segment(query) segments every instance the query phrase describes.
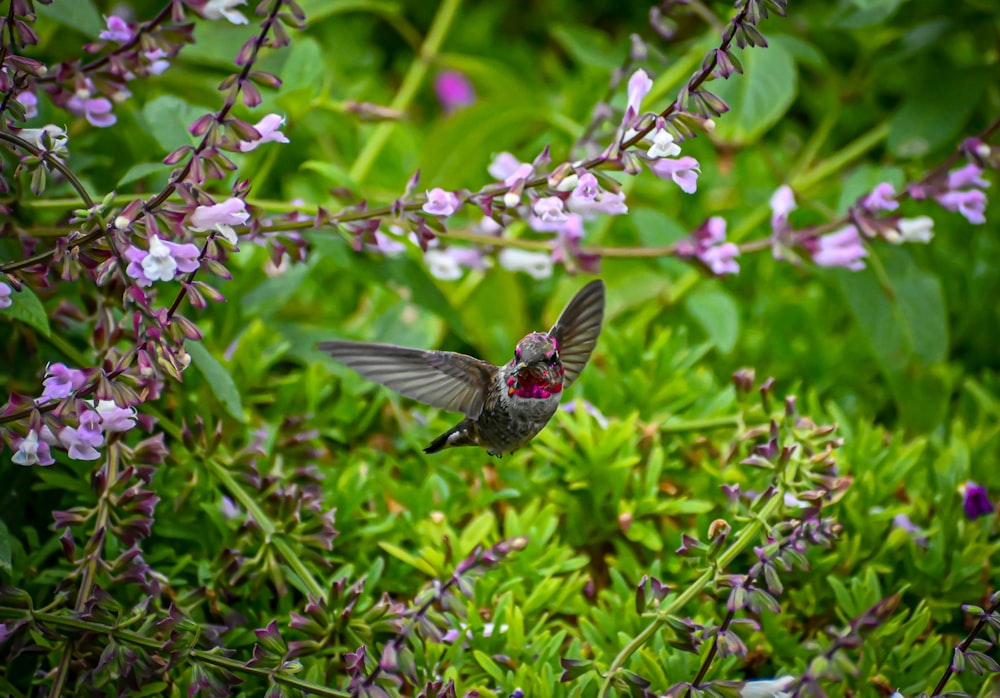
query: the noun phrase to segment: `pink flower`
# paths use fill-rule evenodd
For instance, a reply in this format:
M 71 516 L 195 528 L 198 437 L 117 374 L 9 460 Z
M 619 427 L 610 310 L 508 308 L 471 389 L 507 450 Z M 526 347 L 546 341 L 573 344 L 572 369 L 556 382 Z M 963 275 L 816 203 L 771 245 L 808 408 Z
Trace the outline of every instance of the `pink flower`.
M 592 173 L 586 173 L 580 177 L 579 182 L 570 195 L 566 203 L 568 209 L 588 219 L 592 218 L 598 213 L 610 215 L 621 215 L 628 212 L 628 208 L 625 202 L 625 195 L 621 193 L 616 194 L 605 190 L 600 187 L 596 178 Z
M 212 230 L 219 232 L 224 238 L 232 244 L 237 244 L 237 235 L 231 226 L 244 224 L 250 216 L 246 209 L 246 203 L 241 199 L 233 197 L 221 203 L 207 206 L 198 206 L 188 219 L 192 231 L 201 232 Z
M 684 257 L 696 257 L 714 274 L 718 276 L 738 273 L 740 268 L 735 259 L 740 253 L 739 247 L 733 243 L 725 242 L 727 223 L 724 218 L 717 216 L 712 216 L 687 238 L 678 242 L 677 247 L 678 254 Z
M 788 230 L 788 218 L 790 213 L 797 208 L 793 191 L 788 185 L 783 185 L 775 191 L 770 200 L 770 206 L 772 210 L 771 225 L 773 231 L 776 235 Z
M 93 98 L 79 94 L 70 97 L 66 104 L 66 109 L 77 116 L 84 116 L 88 122 L 97 127 L 108 127 L 114 125 L 117 121 L 116 117 L 112 112 L 112 102 L 104 97 Z
M 100 417 L 96 411 L 86 409 L 80 416 L 80 423 L 78 427 L 65 427 L 59 431 L 58 437 L 63 446 L 67 448 L 69 457 L 78 460 L 96 460 L 101 455 L 95 448 L 104 444 L 104 437 L 101 430 Z
M 497 180 L 505 180 L 523 165 L 515 156 L 508 152 L 504 151 L 496 155 L 488 168 L 489 174 Z
M 884 182 L 877 185 L 862 201 L 862 207 L 870 211 L 891 211 L 899 208 L 899 202 L 894 199 L 895 191 L 891 183 Z
M 71 369 L 61 363 L 47 365 L 45 379 L 43 383 L 44 389 L 40 399 L 54 400 L 66 398 L 74 391 L 84 386 L 86 382 L 86 376 L 83 371 L 76 369 Z
M 107 29 L 100 32 L 99 37 L 100 39 L 122 43 L 130 41 L 133 37 L 133 33 L 127 22 L 123 19 L 115 15 L 111 15 L 106 18 Z
M 54 460 L 51 454 L 49 444 L 39 438 L 38 432 L 33 429 L 23 438 L 14 437 L 13 445 L 16 451 L 12 457 L 12 462 L 19 465 L 26 466 L 38 465 L 45 466 L 53 464 Z
M 649 162 L 648 165 L 655 174 L 663 179 L 670 178 L 686 193 L 691 194 L 697 190 L 697 179 L 700 172 L 700 166 L 696 158 L 686 156 L 678 159 L 662 158 Z
M 552 196 L 539 198 L 533 205 L 532 208 L 533 213 L 540 221 L 558 223 L 566 221 L 569 215 L 564 208 L 562 200 L 558 197 Z
M 452 70 L 447 70 L 440 73 L 436 78 L 434 84 L 435 93 L 445 112 L 451 112 L 474 103 L 476 99 L 475 92 L 470 82 L 462 73 Z
M 735 261 L 735 257 L 739 256 L 740 251 L 737 245 L 731 242 L 727 242 L 719 245 L 715 245 L 705 250 L 698 255 L 700 260 L 716 275 L 735 274 L 739 273 L 740 268 L 738 262 Z
M 422 210 L 428 214 L 446 217 L 455 213 L 459 206 L 459 199 L 457 195 L 440 188 L 435 188 L 425 193 L 427 196 L 427 202 L 422 206 Z
M 947 179 L 947 187 L 952 190 L 968 187 L 983 189 L 990 187 L 990 182 L 981 177 L 983 169 L 974 163 L 969 163 L 963 167 L 949 172 Z
M 629 79 L 627 91 L 627 105 L 624 119 L 624 123 L 627 123 L 634 119 L 640 113 L 641 103 L 651 90 L 653 83 L 646 72 L 641 69 L 635 71 Z
M 263 143 L 271 142 L 288 143 L 289 139 L 280 131 L 280 127 L 284 125 L 285 121 L 283 117 L 277 114 L 271 114 L 265 115 L 254 127 L 261 136 L 259 139 L 243 140 L 239 141 L 239 148 L 241 152 L 248 152 L 253 150 Z
M 0 310 L 8 308 L 12 306 L 13 302 L 10 297 L 12 292 L 11 286 L 3 282 L 0 282 Z
M 937 195 L 936 199 L 940 205 L 951 211 L 959 211 L 971 224 L 980 224 L 985 223 L 985 210 L 987 199 L 985 194 L 977 189 L 962 191 L 950 191 Z
M 855 271 L 865 268 L 865 263 L 861 260 L 869 254 L 862 242 L 858 229 L 853 225 L 848 225 L 836 232 L 808 241 L 805 246 L 810 252 L 815 263 L 823 267 L 842 267 Z
M 124 256 L 129 263 L 125 272 L 136 281 L 137 285 L 143 287 L 151 286 L 154 281 L 172 281 L 178 273 L 190 273 L 199 267 L 199 249 L 191 243 L 178 244 L 160 240 L 155 234 L 149 237 L 149 252 L 130 245 L 124 252 Z
M 98 400 L 95 410 L 101 418 L 101 423 L 102 427 L 105 432 L 125 432 L 133 428 L 136 423 L 136 411 L 134 407 L 121 408 L 113 400 Z

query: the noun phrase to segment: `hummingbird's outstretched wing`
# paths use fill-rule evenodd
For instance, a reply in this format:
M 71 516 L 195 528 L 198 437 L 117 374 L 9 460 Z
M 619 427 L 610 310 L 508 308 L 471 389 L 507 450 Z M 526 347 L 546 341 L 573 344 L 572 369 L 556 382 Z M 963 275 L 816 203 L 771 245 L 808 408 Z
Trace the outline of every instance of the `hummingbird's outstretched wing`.
M 490 364 L 463 354 L 441 351 L 427 351 L 391 345 L 345 341 L 327 341 L 319 344 L 320 349 L 365 377 L 422 403 L 445 410 L 463 413 L 470 418 L 478 418 L 482 410 L 486 393 L 497 369 Z
M 563 386 L 568 388 L 579 375 L 587 363 L 596 344 L 602 325 L 605 303 L 605 287 L 603 281 L 595 280 L 583 287 L 568 304 L 549 333 L 558 343 L 559 356 L 564 368 Z

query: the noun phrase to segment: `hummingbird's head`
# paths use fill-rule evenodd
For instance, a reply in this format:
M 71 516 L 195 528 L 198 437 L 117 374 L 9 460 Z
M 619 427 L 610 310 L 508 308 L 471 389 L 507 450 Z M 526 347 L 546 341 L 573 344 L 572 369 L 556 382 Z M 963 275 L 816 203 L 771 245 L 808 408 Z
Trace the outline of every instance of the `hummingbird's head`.
M 535 332 L 524 337 L 517 345 L 515 349 L 514 362 L 518 370 L 525 369 L 534 370 L 549 366 L 559 360 L 558 345 L 555 339 L 545 333 Z

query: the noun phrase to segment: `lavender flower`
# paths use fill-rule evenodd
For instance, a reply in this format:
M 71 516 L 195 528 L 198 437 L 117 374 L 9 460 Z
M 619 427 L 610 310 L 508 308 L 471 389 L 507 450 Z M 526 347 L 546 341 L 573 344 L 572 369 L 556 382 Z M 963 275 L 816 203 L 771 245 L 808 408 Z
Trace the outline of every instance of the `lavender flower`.
M 986 488 L 970 480 L 959 486 L 958 491 L 963 497 L 963 508 L 968 519 L 973 520 L 993 513 L 994 507 L 989 498 Z
M 59 431 L 58 436 L 60 442 L 68 451 L 69 457 L 78 460 L 95 460 L 101 455 L 95 448 L 104 445 L 104 437 L 101 429 L 100 416 L 96 411 L 87 409 L 80 416 L 80 422 L 78 427 L 65 427 Z
M 66 109 L 75 115 L 85 117 L 89 123 L 96 127 L 109 127 L 115 124 L 117 120 L 116 116 L 112 113 L 112 104 L 109 99 L 102 97 L 93 97 L 96 90 L 92 82 L 88 78 L 82 87 L 78 89 L 74 95 L 69 98 L 65 105 Z
M 973 163 L 969 163 L 963 167 L 948 173 L 947 182 L 947 187 L 952 190 L 961 189 L 967 187 L 982 189 L 988 188 L 991 183 L 982 177 L 983 168 Z
M 877 185 L 862 201 L 862 207 L 870 211 L 891 211 L 899 208 L 899 202 L 894 199 L 896 193 L 891 183 L 884 182 Z
M 939 194 L 936 198 L 937 202 L 947 210 L 960 212 L 971 224 L 980 224 L 985 223 L 985 209 L 987 200 L 986 196 L 982 191 L 974 189 L 965 191 L 950 191 Z
M 113 400 L 99 400 L 94 408 L 100 417 L 103 430 L 110 433 L 117 432 L 124 432 L 128 431 L 134 427 L 136 423 L 136 411 L 134 407 L 119 407 Z
M 475 92 L 470 82 L 462 73 L 452 70 L 444 70 L 436 77 L 434 83 L 434 89 L 437 97 L 444 111 L 450 113 L 469 105 L 475 102 L 476 98 Z
M 771 225 L 773 233 L 776 237 L 788 231 L 790 228 L 788 221 L 790 213 L 797 208 L 794 193 L 788 185 L 781 185 L 772 196 L 769 203 L 772 210 Z
M 145 70 L 148 75 L 159 75 L 166 71 L 170 65 L 169 59 L 167 61 L 168 54 L 161 49 L 157 48 L 153 50 L 147 51 L 142 54 L 147 64 Z
M 625 195 L 621 193 L 616 194 L 602 189 L 594 175 L 589 172 L 580 177 L 566 202 L 567 209 L 589 219 L 599 213 L 609 215 L 622 215 L 628 212 L 628 207 L 625 203 Z
M 892 523 L 893 528 L 905 531 L 918 546 L 923 547 L 927 547 L 928 543 L 928 539 L 921 528 L 914 524 L 907 514 L 901 513 L 894 516 Z
M 223 18 L 234 24 L 239 25 L 246 24 L 250 21 L 240 12 L 232 8 L 246 4 L 246 0 L 208 0 L 201 11 L 202 16 L 210 20 L 217 20 Z
M 734 258 L 740 254 L 738 246 L 733 243 L 725 242 L 727 223 L 723 217 L 712 216 L 687 238 L 677 243 L 677 251 L 680 256 L 697 258 L 716 275 L 735 274 L 739 272 L 739 265 Z
M 279 130 L 285 123 L 285 119 L 278 114 L 271 113 L 265 116 L 258 123 L 254 125 L 255 130 L 260 134 L 260 138 L 249 140 L 241 140 L 238 145 L 241 152 L 249 152 L 255 149 L 261 144 L 269 142 L 288 143 L 289 139 Z
M 38 101 L 37 96 L 29 90 L 25 90 L 18 93 L 15 98 L 24 108 L 25 114 L 25 119 L 31 119 L 38 115 L 37 105 Z
M 62 399 L 70 396 L 72 392 L 82 387 L 86 382 L 86 375 L 82 370 L 71 369 L 61 363 L 47 364 L 46 371 L 46 376 L 43 382 L 44 389 L 40 400 L 51 400 Z
M 817 265 L 824 267 L 842 267 L 855 271 L 865 268 L 865 263 L 861 260 L 869 254 L 862 242 L 858 229 L 853 225 L 848 225 L 835 232 L 807 241 L 805 245 Z
M 11 298 L 12 289 L 9 285 L 3 282 L 0 282 L 0 310 L 6 309 L 12 306 L 13 302 Z
M 511 153 L 505 151 L 496 155 L 491 163 L 488 167 L 489 174 L 497 180 L 505 180 L 522 167 L 522 163 Z
M 658 176 L 664 179 L 671 178 L 686 194 L 693 194 L 697 189 L 697 181 L 700 170 L 700 166 L 696 158 L 686 156 L 678 159 L 663 158 L 649 162 L 649 168 Z
M 149 252 L 130 246 L 124 252 L 124 257 L 129 263 L 126 269 L 128 275 L 136 280 L 137 285 L 144 287 L 150 286 L 156 281 L 172 281 L 178 273 L 190 273 L 199 267 L 199 250 L 195 245 L 188 243 L 178 244 L 160 240 L 157 235 L 149 235 Z
M 133 33 L 127 22 L 123 18 L 112 14 L 106 18 L 107 29 L 100 32 L 99 38 L 104 40 L 125 43 L 129 41 L 133 38 Z
M 426 192 L 427 198 L 427 202 L 423 204 L 422 210 L 428 214 L 445 217 L 450 216 L 455 213 L 459 206 L 460 202 L 458 196 L 441 188 L 435 188 Z
M 643 99 L 647 96 L 651 89 L 653 84 L 647 73 L 644 70 L 640 69 L 634 72 L 629 80 L 627 90 L 627 105 L 623 122 L 628 124 L 638 116 Z M 626 140 L 631 137 L 626 132 Z
M 32 428 L 24 438 L 15 437 L 14 444 L 16 451 L 12 457 L 12 462 L 19 465 L 26 466 L 40 465 L 45 466 L 53 464 L 54 460 L 51 454 L 49 444 L 39 438 L 39 433 Z
M 192 231 L 199 232 L 214 231 L 219 233 L 231 244 L 236 245 L 237 237 L 232 225 L 243 225 L 250 217 L 244 201 L 236 197 L 232 197 L 221 203 L 198 206 L 188 219 Z

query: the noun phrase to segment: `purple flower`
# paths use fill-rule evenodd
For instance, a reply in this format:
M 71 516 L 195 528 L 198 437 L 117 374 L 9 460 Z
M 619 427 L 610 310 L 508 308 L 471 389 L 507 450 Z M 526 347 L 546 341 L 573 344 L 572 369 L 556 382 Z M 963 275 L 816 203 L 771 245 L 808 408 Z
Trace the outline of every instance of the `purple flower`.
M 541 197 L 533 204 L 532 209 L 534 217 L 539 221 L 547 223 L 555 223 L 562 224 L 567 220 L 569 215 L 564 207 L 562 199 L 556 196 Z
M 989 188 L 990 182 L 981 177 L 983 169 L 974 163 L 969 163 L 963 167 L 949 172 L 947 179 L 947 188 L 953 190 L 968 187 L 982 189 Z
M 10 298 L 12 291 L 11 287 L 7 284 L 3 282 L 0 282 L 0 310 L 8 308 L 14 304 L 11 298 Z
M 727 223 L 723 217 L 712 216 L 687 238 L 677 243 L 677 253 L 684 257 L 696 257 L 716 275 L 735 274 L 739 272 L 739 264 L 734 260 L 740 253 L 739 247 L 733 243 L 725 242 Z
M 105 432 L 124 432 L 128 431 L 134 427 L 136 423 L 136 411 L 134 407 L 120 408 L 113 400 L 98 400 L 95 410 L 101 418 L 102 427 Z
M 93 97 L 93 86 L 88 79 L 87 86 L 80 89 L 66 102 L 65 108 L 76 116 L 84 116 L 88 122 L 97 127 L 108 127 L 114 125 L 117 120 L 112 111 L 112 104 L 109 99 L 102 97 Z
M 123 19 L 115 15 L 111 15 L 106 18 L 107 29 L 100 32 L 99 37 L 100 39 L 122 43 L 126 43 L 132 39 L 133 33 L 127 22 Z
M 917 545 L 921 547 L 926 547 L 928 543 L 928 539 L 921 529 L 912 522 L 908 515 L 903 512 L 894 516 L 891 527 L 900 529 L 906 532 Z
M 963 507 L 966 515 L 971 521 L 990 514 L 995 510 L 990 500 L 986 488 L 970 480 L 959 486 L 958 491 L 963 497 Z
M 938 203 L 950 211 L 959 211 L 971 224 L 981 224 L 985 222 L 986 195 L 981 190 L 973 189 L 965 191 L 949 191 L 935 196 Z
M 244 224 L 250 216 L 246 209 L 246 203 L 242 199 L 232 197 L 219 204 L 198 206 L 188 219 L 192 231 L 201 232 L 212 230 L 218 232 L 229 242 L 235 245 L 237 241 L 236 233 L 231 226 Z
M 157 235 L 149 235 L 149 252 L 130 245 L 124 252 L 124 257 L 129 263 L 126 269 L 128 275 L 136 280 L 138 286 L 147 287 L 156 281 L 172 281 L 178 273 L 190 273 L 199 267 L 199 249 L 191 243 L 178 244 L 160 240 Z
M 37 105 L 38 101 L 37 96 L 29 90 L 24 90 L 16 95 L 15 99 L 24 107 L 26 119 L 31 119 L 38 115 Z
M 806 242 L 806 247 L 816 264 L 823 267 L 842 267 L 855 271 L 865 268 L 865 263 L 861 260 L 869 254 L 864 246 L 857 228 L 853 225 L 849 225 L 835 232 Z
M 78 427 L 65 427 L 59 431 L 58 437 L 63 446 L 67 448 L 69 457 L 78 460 L 96 460 L 101 455 L 95 448 L 104 444 L 104 437 L 101 430 L 100 416 L 95 410 L 85 410 L 80 416 L 80 423 Z
M 628 208 L 624 201 L 626 196 L 622 193 L 614 194 L 601 188 L 596 177 L 590 173 L 584 173 L 579 180 L 566 202 L 566 206 L 572 211 L 589 219 L 599 212 L 609 215 L 621 215 L 628 212 Z
M 635 71 L 629 79 L 627 91 L 627 105 L 623 122 L 627 123 L 633 120 L 640 113 L 641 103 L 651 90 L 653 83 L 646 72 L 641 69 Z
M 891 211 L 899 208 L 899 202 L 894 199 L 895 191 L 891 183 L 884 182 L 877 185 L 862 201 L 862 207 L 870 211 Z
M 504 151 L 496 155 L 488 168 L 489 174 L 497 180 L 505 180 L 520 168 L 522 164 L 515 156 L 508 152 Z
M 536 280 L 540 280 L 551 277 L 553 269 L 553 258 L 548 254 L 541 252 L 536 252 L 509 247 L 505 247 L 497 255 L 500 266 L 510 271 L 521 271 L 526 273 Z
M 476 98 L 475 92 L 470 82 L 462 73 L 452 70 L 444 70 L 435 78 L 434 85 L 435 93 L 445 112 L 452 112 L 475 102 Z
M 246 4 L 246 0 L 208 0 L 200 12 L 206 19 L 215 20 L 223 18 L 236 25 L 246 24 L 250 21 L 240 12 L 232 8 Z
M 692 194 L 697 190 L 697 179 L 700 172 L 700 166 L 696 158 L 686 156 L 678 159 L 666 158 L 657 159 L 649 163 L 650 169 L 658 176 L 664 179 L 671 178 L 685 193 Z
M 774 234 L 778 235 L 788 230 L 788 218 L 791 212 L 797 208 L 797 206 L 792 189 L 787 185 L 781 185 L 772 196 L 769 203 L 772 210 L 771 225 Z
M 241 140 L 239 143 L 239 148 L 241 152 L 248 152 L 253 150 L 263 143 L 271 142 L 288 143 L 289 140 L 279 129 L 284 125 L 285 121 L 283 117 L 277 114 L 272 113 L 265 116 L 258 123 L 254 125 L 255 130 L 260 134 L 261 138 L 250 140 Z
M 422 206 L 422 210 L 428 214 L 447 217 L 455 213 L 460 203 L 457 195 L 440 188 L 435 188 L 425 193 L 427 194 L 427 202 Z
M 717 276 L 728 274 L 738 274 L 740 269 L 738 262 L 734 260 L 740 253 L 739 247 L 733 243 L 729 242 L 713 246 L 702 252 L 698 255 L 700 260 Z
M 53 464 L 54 460 L 51 454 L 49 444 L 39 438 L 38 432 L 33 429 L 23 438 L 14 437 L 14 447 L 16 451 L 12 457 L 12 462 L 19 465 L 26 466 L 38 465 L 45 466 Z
M 169 60 L 167 60 L 168 54 L 161 49 L 157 48 L 152 50 L 144 52 L 143 55 L 147 63 L 146 72 L 151 75 L 159 75 L 166 71 L 170 65 Z
M 46 377 L 43 383 L 44 388 L 41 398 L 50 400 L 66 398 L 74 391 L 86 384 L 86 375 L 82 370 L 71 369 L 61 363 L 47 364 Z

